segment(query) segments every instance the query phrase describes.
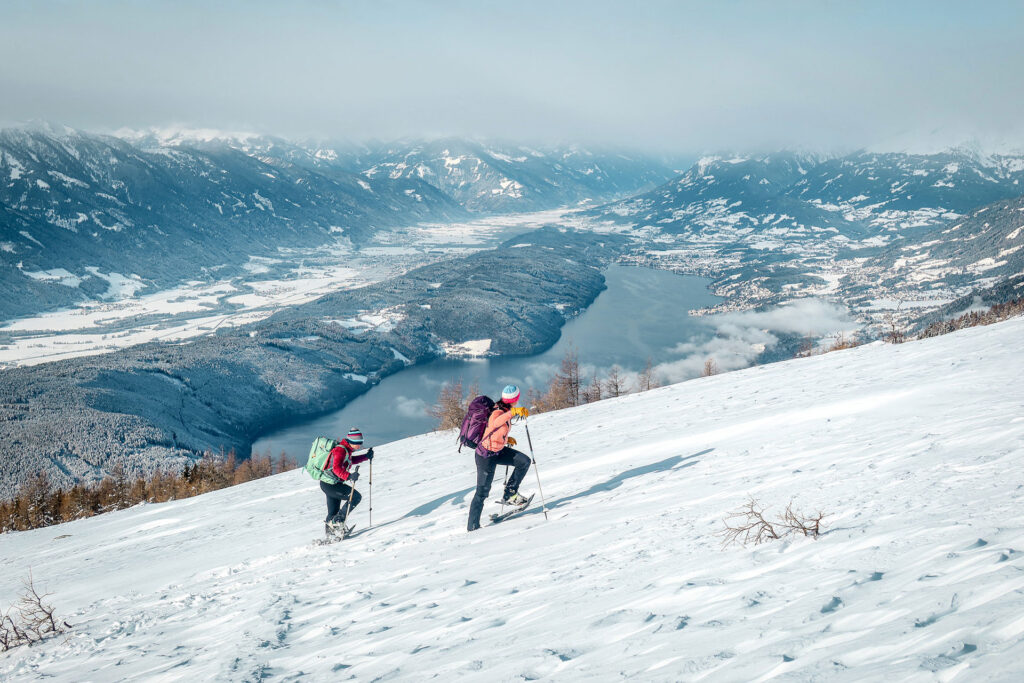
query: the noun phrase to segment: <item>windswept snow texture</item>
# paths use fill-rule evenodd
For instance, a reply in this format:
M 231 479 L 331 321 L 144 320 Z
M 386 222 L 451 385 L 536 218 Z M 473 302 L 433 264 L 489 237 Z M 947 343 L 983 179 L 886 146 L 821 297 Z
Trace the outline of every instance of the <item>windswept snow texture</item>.
M 545 522 L 539 504 L 515 520 L 467 534 L 464 527 L 474 474 L 470 456 L 454 454 L 452 433 L 429 434 L 377 447 L 372 520 L 369 530 L 366 466 L 360 484 L 365 501 L 354 517 L 363 531 L 341 544 L 321 547 L 311 543 L 322 531 L 323 495 L 301 470 L 185 501 L 140 507 L 57 527 L 0 537 L 0 606 L 12 603 L 29 569 L 73 628 L 69 637 L 14 651 L 0 659 L 3 680 L 282 680 L 577 680 L 1020 680 L 1024 667 L 1024 530 L 1020 488 L 1024 475 L 1024 375 L 1018 350 L 1024 319 L 1017 319 L 897 347 L 879 344 L 715 376 L 529 420 L 551 519 Z M 722 519 L 750 495 L 777 511 L 793 500 L 797 510 L 829 512 L 827 534 L 746 548 L 721 548 Z M 537 479 L 530 472 L 522 490 L 534 493 Z M 526 443 L 522 425 L 511 432 Z

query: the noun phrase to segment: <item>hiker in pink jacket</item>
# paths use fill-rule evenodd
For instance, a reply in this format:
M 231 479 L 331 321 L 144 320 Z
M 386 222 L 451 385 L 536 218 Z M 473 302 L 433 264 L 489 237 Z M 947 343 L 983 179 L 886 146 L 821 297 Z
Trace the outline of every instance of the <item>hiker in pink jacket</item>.
M 529 415 L 527 408 L 515 406 L 520 396 L 520 390 L 514 385 L 508 385 L 503 389 L 501 399 L 496 403 L 489 417 L 483 436 L 475 452 L 475 457 L 477 472 L 477 485 L 475 495 L 470 506 L 468 525 L 468 531 L 474 531 L 480 527 L 480 519 L 484 502 L 489 494 L 497 465 L 510 465 L 515 468 L 506 485 L 502 502 L 507 505 L 523 506 L 528 500 L 517 492 L 532 462 L 526 454 L 512 448 L 517 442 L 508 436 L 511 426 L 510 421 L 515 416 L 525 417 Z

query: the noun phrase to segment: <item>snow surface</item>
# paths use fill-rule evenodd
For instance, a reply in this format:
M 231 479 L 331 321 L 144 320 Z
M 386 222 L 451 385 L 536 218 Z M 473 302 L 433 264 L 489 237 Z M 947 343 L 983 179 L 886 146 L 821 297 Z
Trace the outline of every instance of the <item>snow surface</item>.
M 0 656 L 0 680 L 240 680 L 308 678 L 312 680 L 727 680 L 1020 680 L 1024 672 L 1024 413 L 1024 364 L 1019 353 L 1024 318 L 899 346 L 879 344 L 719 375 L 529 419 L 550 516 L 546 522 L 538 505 L 519 518 L 469 534 L 464 529 L 474 478 L 471 455 L 455 453 L 452 432 L 426 434 L 376 448 L 372 527 L 341 544 L 317 547 L 324 501 L 316 485 L 301 470 L 187 500 L 136 508 L 46 529 L 0 536 L 0 607 L 12 603 L 29 569 L 73 628 L 68 636 Z M 722 519 L 751 495 L 776 512 L 792 500 L 797 510 L 829 512 L 827 532 L 818 540 L 799 538 L 753 547 L 721 547 Z M 369 505 L 365 497 L 353 520 L 367 529 Z M 531 470 L 522 491 L 536 492 L 537 480 Z M 370 492 L 365 464 L 359 489 Z M 511 431 L 526 446 L 522 424 Z

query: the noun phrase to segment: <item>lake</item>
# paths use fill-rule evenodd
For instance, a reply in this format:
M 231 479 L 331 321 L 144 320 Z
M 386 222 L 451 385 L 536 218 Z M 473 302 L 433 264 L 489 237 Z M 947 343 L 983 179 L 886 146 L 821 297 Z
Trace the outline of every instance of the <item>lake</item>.
M 715 332 L 699 317 L 690 317 L 688 310 L 712 305 L 722 300 L 707 289 L 708 279 L 639 267 L 613 265 L 605 271 L 607 289 L 581 314 L 567 323 L 557 344 L 537 355 L 464 360 L 442 359 L 406 369 L 388 377 L 339 411 L 265 435 L 252 446 L 255 453 L 270 452 L 277 457 L 282 451 L 304 463 L 312 439 L 321 435 L 338 438 L 354 425 L 362 429 L 367 445 L 380 444 L 433 430 L 437 421 L 426 413 L 446 382 L 461 380 L 465 388 L 477 381 L 481 392 L 496 397 L 506 383 L 519 385 L 525 398 L 530 388 L 543 391 L 568 350 L 573 349 L 579 355 L 581 382 L 587 383 L 595 371 L 603 378 L 608 368 L 618 364 L 628 375 L 641 371 L 649 359 L 655 364 L 680 358 L 670 350 L 681 342 L 706 340 Z

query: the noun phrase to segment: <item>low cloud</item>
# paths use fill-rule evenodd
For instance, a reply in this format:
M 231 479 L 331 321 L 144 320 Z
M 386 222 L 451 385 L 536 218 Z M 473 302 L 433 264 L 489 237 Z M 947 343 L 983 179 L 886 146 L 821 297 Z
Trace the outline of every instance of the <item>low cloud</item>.
M 719 371 L 729 371 L 749 366 L 762 352 L 775 346 L 779 340 L 775 333 L 804 335 L 819 337 L 853 329 L 858 326 L 844 307 L 816 299 L 802 299 L 765 311 L 731 312 L 707 317 L 706 322 L 715 328 L 715 336 L 707 341 L 679 343 L 671 351 L 682 356 L 679 360 L 659 364 L 655 368 L 656 375 L 670 382 L 678 382 L 701 375 L 707 358 L 713 359 Z
M 410 418 L 422 418 L 428 416 L 427 409 L 427 404 L 425 400 L 418 398 L 411 398 L 404 396 L 397 396 L 394 402 L 395 410 L 399 415 Z

